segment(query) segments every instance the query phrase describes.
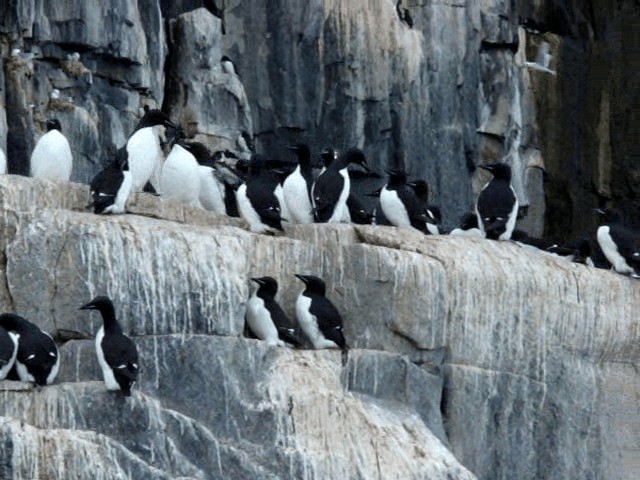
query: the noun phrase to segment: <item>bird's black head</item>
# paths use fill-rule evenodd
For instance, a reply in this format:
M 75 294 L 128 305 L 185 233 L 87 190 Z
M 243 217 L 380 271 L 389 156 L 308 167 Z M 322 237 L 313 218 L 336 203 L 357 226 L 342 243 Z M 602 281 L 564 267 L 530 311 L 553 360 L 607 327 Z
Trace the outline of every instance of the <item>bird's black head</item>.
M 622 222 L 623 218 L 621 211 L 617 209 L 613 208 L 599 208 L 593 210 L 599 214 L 604 223 L 617 223 Z
M 334 149 L 330 148 L 325 148 L 325 149 L 321 151 L 320 156 L 322 161 L 325 168 L 328 168 L 334 161 L 336 157 L 336 153 Z
M 478 218 L 475 212 L 467 212 L 461 217 L 460 222 L 460 228 L 463 230 L 469 230 L 473 228 L 478 228 Z
M 0 315 L 0 325 L 4 328 L 9 331 L 15 331 L 19 333 L 26 331 L 33 330 L 38 328 L 35 324 L 18 315 L 11 313 L 4 313 Z
M 490 164 L 486 165 L 480 165 L 480 168 L 484 169 L 492 173 L 495 179 L 504 180 L 510 182 L 512 174 L 511 168 L 508 164 L 500 162 Z
M 278 289 L 278 284 L 276 280 L 272 277 L 268 276 L 262 277 L 256 277 L 249 279 L 259 285 L 258 293 L 263 293 L 269 295 L 274 298 L 277 293 Z
M 183 146 L 186 146 L 198 162 L 199 164 L 203 164 L 209 162 L 210 153 L 207 147 L 203 144 L 199 142 L 192 142 L 188 143 L 184 143 Z
M 145 105 L 145 113 L 135 129 L 138 130 L 142 128 L 157 126 L 162 126 L 169 127 L 177 129 L 178 127 L 172 123 L 166 114 L 161 111 L 157 109 L 150 109 Z
M 355 148 L 351 148 L 345 152 L 341 158 L 345 165 L 351 164 L 355 164 L 359 165 L 365 169 L 365 170 L 369 171 L 364 153 L 362 150 Z
M 295 274 L 295 276 L 303 282 L 306 286 L 306 292 L 313 293 L 321 295 L 325 295 L 326 287 L 325 282 L 317 276 L 309 275 Z
M 113 304 L 110 298 L 106 296 L 97 296 L 92 300 L 88 303 L 79 308 L 82 310 L 95 310 L 104 311 L 108 309 L 113 309 Z
M 61 131 L 61 126 L 60 122 L 57 118 L 53 118 L 46 121 L 46 127 L 47 131 L 56 130 Z
M 407 183 L 407 185 L 411 187 L 419 198 L 424 198 L 424 199 L 428 198 L 429 189 L 426 181 L 422 180 L 418 180 Z
M 296 155 L 300 164 L 308 165 L 310 162 L 311 154 L 310 147 L 306 144 L 301 143 L 297 144 L 288 146 L 289 149 L 293 151 Z
M 226 55 L 223 55 L 221 58 L 221 62 L 232 62 L 230 58 Z
M 389 176 L 389 182 L 388 182 L 390 186 L 404 185 L 406 182 L 407 176 L 405 171 L 401 169 L 393 169 L 385 171 Z

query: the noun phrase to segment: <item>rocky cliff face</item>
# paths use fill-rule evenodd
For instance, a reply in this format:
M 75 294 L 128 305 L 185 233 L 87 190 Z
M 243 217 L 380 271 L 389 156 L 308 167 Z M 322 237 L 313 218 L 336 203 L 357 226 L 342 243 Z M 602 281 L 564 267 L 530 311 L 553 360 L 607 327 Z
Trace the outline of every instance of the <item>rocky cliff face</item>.
M 571 237 L 584 232 L 594 220 L 583 212 L 609 201 L 637 211 L 638 177 L 636 77 L 631 54 L 639 44 L 634 26 L 640 16 L 638 2 L 568 2 L 561 0 L 502 2 L 417 2 L 410 0 L 373 0 L 363 4 L 339 1 L 316 2 L 199 0 L 169 2 L 153 0 L 98 2 L 18 0 L 0 5 L 0 72 L 0 146 L 7 146 L 11 171 L 26 174 L 28 157 L 47 117 L 58 116 L 71 140 L 76 160 L 73 179 L 88 181 L 132 130 L 142 104 L 161 105 L 192 134 L 214 148 L 242 149 L 242 133 L 262 152 L 274 156 L 288 155 L 284 147 L 290 141 L 308 141 L 315 148 L 361 146 L 378 170 L 403 162 L 410 174 L 428 180 L 450 226 L 470 205 L 485 179 L 475 166 L 502 158 L 513 166 L 515 187 L 522 205 L 530 206 L 524 226 L 532 234 Z M 233 59 L 238 75 L 226 73 L 219 64 L 222 54 Z M 541 48 L 550 55 L 546 70 L 535 67 Z M 39 54 L 35 58 L 10 55 L 14 48 Z M 60 99 L 50 100 L 53 88 L 61 91 Z M 75 51 L 81 54 L 78 61 L 66 58 Z
M 88 195 L 86 185 L 60 185 L 12 176 L 0 180 L 3 265 L 0 295 L 3 309 L 18 312 L 55 334 L 61 344 L 62 368 L 56 385 L 36 390 L 16 382 L 2 381 L 0 470 L 6 478 L 404 478 L 635 478 L 640 437 L 637 364 L 640 357 L 640 334 L 635 313 L 640 306 L 639 283 L 627 277 L 571 263 L 507 243 L 448 237 L 426 237 L 388 227 L 298 226 L 277 237 L 249 234 L 241 223 L 172 204 L 144 193 L 133 199 L 131 216 L 99 217 L 85 211 Z M 280 301 L 289 314 L 301 286 L 292 273 L 315 273 L 328 280 L 329 296 L 343 313 L 350 350 L 346 358 L 336 351 L 303 351 L 272 347 L 241 337 L 249 277 L 271 273 L 281 282 Z M 117 313 L 141 353 L 142 375 L 132 398 L 125 400 L 105 391 L 91 338 L 101 319 L 76 309 L 96 294 L 107 294 L 116 300 Z
M 615 478 L 635 478 L 640 441 L 638 291 L 638 282 L 494 242 L 418 236 L 392 229 L 339 226 L 299 226 L 276 238 L 248 234 L 239 222 L 139 195 L 129 207 L 136 214 L 102 219 L 86 213 L 87 187 L 76 184 L 60 186 L 12 176 L 0 179 L 1 221 L 0 306 L 28 317 L 58 336 L 64 361 L 58 385 L 37 391 L 11 382 L 2 382 L 0 478 Z M 308 141 L 314 148 L 362 146 L 377 170 L 403 162 L 411 175 L 427 178 L 449 225 L 470 206 L 484 180 L 475 165 L 504 157 L 515 168 L 514 187 L 529 211 L 524 226 L 531 233 L 570 237 L 591 226 L 588 208 L 612 201 L 638 209 L 637 83 L 632 54 L 637 44 L 638 2 L 568 2 L 561 0 L 460 2 L 400 1 L 401 19 L 393 0 L 303 2 L 222 0 L 55 1 L 20 0 L 0 3 L 0 147 L 6 148 L 12 173 L 27 173 L 30 153 L 48 117 L 58 116 L 75 152 L 73 180 L 86 183 L 125 141 L 146 104 L 160 106 L 210 148 L 243 151 L 246 137 L 262 152 L 281 157 L 290 141 Z M 272 274 L 282 282 L 280 297 L 288 312 L 300 287 L 292 273 L 320 273 L 330 284 L 330 295 L 344 313 L 347 340 L 354 347 L 345 360 L 336 352 L 306 352 L 269 348 L 241 337 L 249 276 Z M 126 330 L 134 335 L 144 361 L 141 382 L 130 400 L 115 399 L 102 386 L 91 340 L 100 320 L 76 309 L 99 292 L 113 296 Z M 221 55 L 232 57 L 237 74 L 222 69 Z M 552 55 L 544 70 L 536 63 L 541 51 Z

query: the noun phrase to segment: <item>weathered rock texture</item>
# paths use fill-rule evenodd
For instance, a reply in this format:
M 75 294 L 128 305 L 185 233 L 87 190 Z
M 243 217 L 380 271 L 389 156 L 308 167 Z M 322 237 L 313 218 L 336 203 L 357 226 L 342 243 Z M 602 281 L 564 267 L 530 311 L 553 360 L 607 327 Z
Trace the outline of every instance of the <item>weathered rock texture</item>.
M 428 179 L 449 227 L 472 205 L 475 195 L 486 179 L 476 165 L 503 158 L 514 167 L 514 185 L 522 205 L 529 205 L 529 215 L 522 226 L 532 234 L 572 239 L 594 225 L 590 208 L 611 202 L 637 212 L 640 189 L 637 78 L 633 53 L 638 50 L 638 2 L 536 0 L 467 2 L 457 1 L 371 0 L 365 3 L 328 0 L 311 2 L 227 0 L 152 0 L 99 2 L 72 0 L 49 2 L 22 0 L 0 4 L 0 146 L 7 144 L 11 172 L 26 174 L 28 158 L 47 117 L 58 116 L 70 138 L 75 160 L 73 179 L 83 182 L 91 178 L 130 134 L 143 104 L 159 104 L 188 131 L 213 148 L 241 149 L 240 135 L 254 140 L 259 151 L 274 156 L 290 155 L 284 145 L 293 141 L 308 141 L 316 148 L 362 146 L 377 170 L 403 162 L 412 176 Z M 551 73 L 530 68 L 542 43 L 549 45 Z M 239 75 L 224 73 L 219 62 L 222 55 L 231 56 Z M 42 54 L 33 59 L 10 56 L 13 47 Z M 414 26 L 400 20 L 396 6 L 409 12 Z M 61 91 L 61 98 L 52 102 L 48 96 L 54 87 Z M 68 62 L 67 54 L 80 52 L 80 62 Z
M 635 478 L 640 439 L 640 380 L 637 370 L 640 353 L 640 331 L 635 313 L 640 307 L 640 281 L 575 264 L 506 243 L 459 238 L 429 237 L 388 227 L 298 226 L 277 237 L 250 234 L 239 222 L 178 206 L 143 193 L 133 200 L 135 215 L 100 217 L 86 212 L 87 187 L 76 184 L 56 184 L 7 175 L 0 180 L 3 265 L 0 298 L 2 310 L 19 312 L 66 341 L 61 347 L 62 366 L 57 385 L 35 390 L 15 382 L 0 383 L 0 471 L 8 478 L 357 478 L 492 479 Z M 250 276 L 269 274 L 281 281 L 280 301 L 289 314 L 301 285 L 292 273 L 316 273 L 328 281 L 328 295 L 343 313 L 347 340 L 352 347 L 346 357 L 335 351 L 304 351 L 270 347 L 241 337 Z M 133 335 L 141 355 L 142 374 L 131 399 L 122 399 L 104 389 L 91 338 L 101 324 L 98 316 L 76 310 L 96 293 L 112 295 L 125 330 Z

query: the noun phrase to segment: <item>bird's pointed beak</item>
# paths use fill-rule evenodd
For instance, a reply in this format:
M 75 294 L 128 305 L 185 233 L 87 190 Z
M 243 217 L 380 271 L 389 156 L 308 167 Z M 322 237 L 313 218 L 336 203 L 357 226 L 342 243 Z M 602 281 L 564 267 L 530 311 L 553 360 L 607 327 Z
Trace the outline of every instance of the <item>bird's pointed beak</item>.
M 493 166 L 491 165 L 479 165 L 479 168 L 481 168 L 487 171 L 492 172 L 493 168 Z
M 94 306 L 90 303 L 89 303 L 80 307 L 79 310 L 89 310 L 94 309 Z
M 598 208 L 594 208 L 593 211 L 599 214 L 604 215 L 606 213 L 604 209 Z
M 294 151 L 297 151 L 298 149 L 298 147 L 294 145 L 287 145 L 287 149 Z
M 306 285 L 307 283 L 306 276 L 301 274 L 294 274 L 294 276 L 301 280 Z
M 258 285 L 262 285 L 262 283 L 263 283 L 261 279 L 257 278 L 253 277 L 255 278 L 250 278 L 250 280 L 258 284 Z

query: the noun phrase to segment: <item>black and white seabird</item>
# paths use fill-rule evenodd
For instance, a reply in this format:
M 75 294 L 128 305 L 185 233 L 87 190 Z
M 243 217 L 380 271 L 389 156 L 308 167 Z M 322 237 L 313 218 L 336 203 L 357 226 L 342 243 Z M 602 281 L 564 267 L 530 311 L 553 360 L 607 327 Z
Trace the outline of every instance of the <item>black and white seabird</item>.
M 252 295 L 248 301 L 245 317 L 250 330 L 258 339 L 266 341 L 270 345 L 286 346 L 286 344 L 297 346 L 302 346 L 296 336 L 296 328 L 275 299 L 278 289 L 277 281 L 273 277 L 267 276 L 263 277 L 253 278 L 249 279 L 259 285 L 258 288 Z
M 428 200 L 429 194 L 429 188 L 427 183 L 425 180 L 419 179 L 406 184 L 413 189 L 421 209 L 425 216 L 425 221 L 427 232 L 433 235 L 439 235 L 441 232 L 441 228 L 442 218 L 440 208 L 434 205 L 430 205 Z
M 342 319 L 337 309 L 325 296 L 326 290 L 325 282 L 317 276 L 296 274 L 295 276 L 301 280 L 306 286 L 305 290 L 301 292 L 297 298 L 295 307 L 298 323 L 313 345 L 314 349 L 335 348 L 348 348 L 343 334 L 343 326 Z
M 216 161 L 224 156 L 224 152 L 214 154 L 214 156 L 205 156 L 205 151 L 196 151 L 200 148 L 198 146 L 195 151 L 192 146 L 192 151 L 199 165 L 198 169 L 200 180 L 199 198 L 201 206 L 206 210 L 222 215 L 226 214 L 225 197 L 225 188 L 222 180 L 217 177 L 218 171 L 216 165 Z M 208 152 L 208 149 L 203 145 L 204 149 Z
M 159 139 L 165 135 L 164 128 L 177 128 L 161 110 L 146 108 L 143 116 L 125 146 L 128 154 L 128 161 L 132 179 L 133 191 L 142 191 L 146 184 L 151 181 L 155 190 L 159 191 L 158 178 L 162 165 L 163 153 Z
M 348 211 L 346 203 L 350 193 L 350 179 L 348 169 L 349 164 L 357 164 L 366 169 L 366 159 L 364 154 L 360 149 L 353 148 L 348 150 L 329 166 L 316 180 L 312 188 L 312 202 L 314 213 L 315 221 L 321 223 L 337 223 L 348 217 Z
M 5 330 L 16 333 L 18 337 L 18 349 L 15 364 L 19 379 L 24 382 L 31 382 L 41 386 L 51 384 L 55 379 L 58 372 L 60 361 L 58 350 L 53 338 L 34 324 L 15 314 L 5 313 L 0 316 L 0 324 Z
M 193 207 L 200 207 L 200 186 L 201 180 L 199 164 L 195 157 L 194 152 L 208 159 L 209 154 L 207 148 L 202 144 L 198 142 L 189 143 L 182 141 L 177 141 L 173 146 L 162 167 L 160 178 L 160 192 L 162 196 L 169 200 L 184 204 Z
M 313 172 L 311 158 L 311 152 L 309 146 L 305 144 L 299 144 L 288 147 L 297 154 L 298 164 L 294 171 L 286 178 L 283 184 L 283 194 L 288 213 L 289 220 L 294 223 L 304 224 L 313 223 L 313 215 L 310 194 L 313 181 Z
M 622 215 L 619 210 L 607 208 L 595 210 L 603 217 L 604 223 L 597 230 L 597 241 L 607 259 L 611 264 L 614 270 L 619 273 L 630 275 L 636 278 L 640 278 L 640 232 L 632 230 L 624 224 Z
M 19 334 L 7 330 L 0 326 L 0 380 L 4 380 L 14 365 L 17 355 Z
M 132 188 L 132 183 L 131 174 L 129 170 L 127 150 L 123 147 L 117 151 L 115 160 L 95 176 L 90 185 L 90 191 L 92 198 L 92 206 L 95 214 L 121 214 L 126 212 L 126 203 L 130 195 Z
M 101 313 L 103 320 L 103 325 L 99 330 L 96 336 L 95 341 L 97 358 L 103 373 L 104 381 L 108 390 L 113 391 L 121 391 L 124 396 L 130 396 L 132 386 L 138 378 L 138 351 L 132 340 L 123 333 L 122 328 L 116 318 L 115 311 L 112 301 L 107 296 L 99 296 L 79 309 L 84 310 L 97 310 Z
M 396 227 L 407 228 L 413 228 L 425 233 L 429 233 L 427 229 L 427 216 L 421 204 L 418 200 L 413 190 L 406 185 L 407 177 L 404 170 L 396 169 L 387 172 L 389 176 L 388 183 L 380 190 L 380 206 L 383 213 L 390 223 Z
M 252 156 L 249 166 L 249 178 L 235 192 L 239 214 L 249 223 L 250 231 L 258 233 L 273 233 L 277 230 L 283 230 L 280 206 L 277 198 L 274 192 L 279 183 L 277 176 L 268 168 L 266 159 L 261 155 L 257 154 Z
M 69 181 L 72 171 L 73 159 L 71 149 L 68 141 L 61 131 L 61 125 L 58 119 L 54 118 L 47 121 L 46 124 L 47 131 L 38 141 L 32 153 L 30 163 L 30 171 L 32 177 L 55 181 Z
M 483 188 L 476 202 L 476 214 L 478 218 L 478 225 L 481 232 L 486 238 L 496 240 L 509 240 L 515 227 L 519 204 L 514 190 L 511 185 L 511 166 L 499 162 L 487 165 L 480 165 L 480 167 L 492 173 L 493 177 Z

